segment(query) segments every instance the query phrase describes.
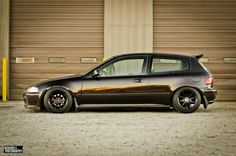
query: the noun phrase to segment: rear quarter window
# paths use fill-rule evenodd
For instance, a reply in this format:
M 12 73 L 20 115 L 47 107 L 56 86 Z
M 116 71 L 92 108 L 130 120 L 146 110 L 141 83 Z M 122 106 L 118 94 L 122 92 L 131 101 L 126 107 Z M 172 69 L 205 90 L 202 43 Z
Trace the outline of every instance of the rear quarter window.
M 210 71 L 206 68 L 202 62 L 198 60 L 198 61 L 201 66 L 205 71 L 209 72 Z
M 152 61 L 151 69 L 151 73 L 155 74 L 156 73 L 174 72 L 176 72 L 185 71 L 189 69 L 189 60 L 186 58 L 156 58 L 154 57 Z

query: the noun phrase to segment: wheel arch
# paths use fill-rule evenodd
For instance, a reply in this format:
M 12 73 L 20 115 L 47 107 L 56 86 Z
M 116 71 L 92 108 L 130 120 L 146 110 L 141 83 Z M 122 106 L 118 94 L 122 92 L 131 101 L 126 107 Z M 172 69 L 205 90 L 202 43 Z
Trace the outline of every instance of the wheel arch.
M 46 109 L 44 105 L 44 97 L 47 91 L 53 88 L 62 88 L 66 90 L 71 94 L 73 101 L 71 109 L 76 107 L 74 107 L 75 105 L 75 96 L 73 92 L 68 88 L 64 86 L 51 86 L 47 88 L 41 93 L 39 101 L 40 103 L 40 108 L 41 110 L 45 110 Z
M 199 93 L 201 97 L 201 104 L 205 104 L 205 101 L 203 93 L 199 88 L 193 86 L 187 85 L 183 86 L 181 86 L 175 89 L 172 94 L 171 97 L 171 104 L 173 107 L 173 101 L 172 103 L 173 99 L 173 98 L 176 92 L 180 89 L 186 87 L 192 88 L 197 90 Z

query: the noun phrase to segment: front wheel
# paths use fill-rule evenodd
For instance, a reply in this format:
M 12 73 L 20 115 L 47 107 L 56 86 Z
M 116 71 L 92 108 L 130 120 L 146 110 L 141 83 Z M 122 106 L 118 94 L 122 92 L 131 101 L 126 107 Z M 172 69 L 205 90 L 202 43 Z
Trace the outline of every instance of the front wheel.
M 49 112 L 58 113 L 63 113 L 69 111 L 72 105 L 73 101 L 73 99 L 70 93 L 66 90 L 62 88 L 58 87 L 54 88 L 53 88 L 47 91 L 44 97 L 44 103 L 45 107 Z
M 201 103 L 201 96 L 199 92 L 196 89 L 188 87 L 184 87 L 176 91 L 173 98 L 173 105 L 176 110 L 183 113 L 191 113 L 197 110 L 199 107 Z

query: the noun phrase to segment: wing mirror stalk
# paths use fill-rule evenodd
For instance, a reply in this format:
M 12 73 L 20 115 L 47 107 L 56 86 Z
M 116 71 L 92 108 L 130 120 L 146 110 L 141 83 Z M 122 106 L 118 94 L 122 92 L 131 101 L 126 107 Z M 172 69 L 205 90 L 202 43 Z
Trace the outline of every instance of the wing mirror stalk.
M 99 76 L 99 74 L 97 70 L 94 70 L 92 76 L 94 78 L 98 78 Z

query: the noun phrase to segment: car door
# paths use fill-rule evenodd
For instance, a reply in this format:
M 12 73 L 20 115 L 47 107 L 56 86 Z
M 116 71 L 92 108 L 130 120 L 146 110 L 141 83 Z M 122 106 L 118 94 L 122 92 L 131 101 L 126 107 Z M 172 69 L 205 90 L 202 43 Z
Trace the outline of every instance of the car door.
M 91 71 L 97 73 L 97 76 L 94 77 L 93 74 L 89 74 L 89 76 L 85 77 L 83 81 L 82 90 L 82 103 L 85 104 L 134 104 L 143 103 L 147 100 L 148 96 L 147 92 L 148 88 L 148 76 L 147 72 L 148 56 L 146 55 L 138 55 L 133 56 L 126 56 L 116 58 L 111 60 L 100 67 L 95 71 Z
M 150 69 L 149 89 L 150 97 L 150 103 L 155 103 L 168 104 L 172 102 L 172 93 L 176 87 L 177 86 L 179 86 L 179 84 L 184 84 L 185 79 L 183 78 L 186 73 L 189 69 L 189 60 L 186 58 L 173 57 L 163 56 L 154 56 L 151 58 L 151 62 L 149 67 Z

